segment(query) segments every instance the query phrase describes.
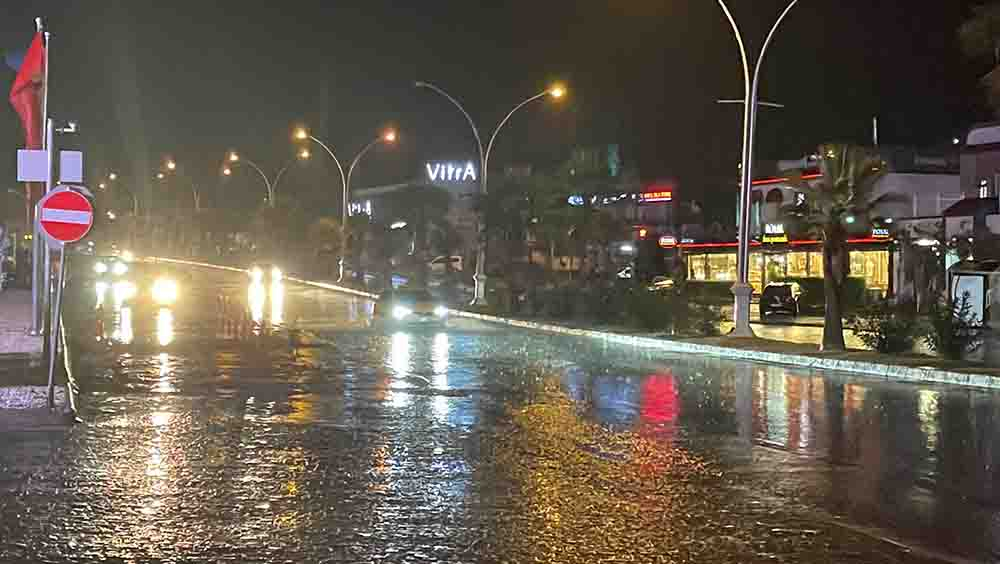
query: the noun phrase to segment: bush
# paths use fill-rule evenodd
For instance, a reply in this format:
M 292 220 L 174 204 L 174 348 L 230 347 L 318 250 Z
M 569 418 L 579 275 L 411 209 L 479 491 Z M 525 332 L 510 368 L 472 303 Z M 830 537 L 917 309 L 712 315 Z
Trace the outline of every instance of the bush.
M 702 281 L 686 280 L 686 291 L 691 299 L 700 303 L 720 304 L 731 303 L 733 300 L 732 287 L 735 282 L 729 281 Z
M 977 323 L 977 319 L 972 309 L 972 304 L 966 291 L 958 301 L 947 298 L 942 298 L 932 304 L 928 313 L 930 324 L 929 333 L 924 337 L 929 348 L 945 358 L 953 360 L 960 360 L 964 354 L 974 349 L 978 344 L 984 328 Z
M 644 286 L 633 287 L 628 296 L 627 309 L 629 318 L 640 328 L 647 331 L 667 331 L 672 330 L 674 321 L 674 302 L 672 294 L 665 292 L 650 292 Z
M 800 311 L 817 314 L 821 314 L 825 309 L 825 290 L 823 278 L 803 277 L 789 277 L 774 281 L 785 282 L 797 282 L 803 291 L 799 301 Z M 863 278 L 850 277 L 844 282 L 842 307 L 844 313 L 855 311 L 865 303 L 866 284 Z
M 853 316 L 854 332 L 868 348 L 883 353 L 899 353 L 911 351 L 920 333 L 913 307 L 909 304 L 894 306 L 885 301 L 861 309 L 857 316 Z

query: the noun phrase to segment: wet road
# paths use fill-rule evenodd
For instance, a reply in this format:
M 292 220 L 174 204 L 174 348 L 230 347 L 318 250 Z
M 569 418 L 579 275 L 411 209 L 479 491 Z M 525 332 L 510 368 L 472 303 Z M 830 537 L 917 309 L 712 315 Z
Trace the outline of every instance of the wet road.
M 180 300 L 169 309 L 143 304 L 141 283 L 134 304 L 106 297 L 102 324 L 94 312 L 94 289 L 79 290 L 72 328 L 75 371 L 81 379 L 80 424 L 66 431 L 0 435 L 0 561 L 239 562 L 599 562 L 925 562 L 937 553 L 983 561 L 1000 552 L 997 461 L 1000 456 L 1000 396 L 975 390 L 886 384 L 866 379 L 696 357 L 672 357 L 595 342 L 520 332 L 456 320 L 445 330 L 386 331 L 369 327 L 369 302 L 286 284 L 248 288 L 246 277 L 191 271 L 180 276 Z M 238 321 L 244 309 L 264 325 L 260 330 Z M 300 331 L 293 344 L 282 324 Z

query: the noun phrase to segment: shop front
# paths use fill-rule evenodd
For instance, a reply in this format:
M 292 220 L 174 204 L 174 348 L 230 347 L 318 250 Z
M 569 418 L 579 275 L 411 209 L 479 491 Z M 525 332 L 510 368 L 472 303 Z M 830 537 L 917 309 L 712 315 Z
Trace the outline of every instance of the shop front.
M 792 278 L 823 278 L 823 266 L 822 243 L 818 241 L 791 241 L 783 243 L 752 243 L 751 247 L 749 281 L 758 294 L 768 282 Z M 877 291 L 883 296 L 891 294 L 892 253 L 886 238 L 849 239 L 850 261 L 850 276 L 864 279 L 867 290 Z M 737 243 L 687 243 L 679 245 L 683 249 L 689 281 L 735 282 L 737 275 Z

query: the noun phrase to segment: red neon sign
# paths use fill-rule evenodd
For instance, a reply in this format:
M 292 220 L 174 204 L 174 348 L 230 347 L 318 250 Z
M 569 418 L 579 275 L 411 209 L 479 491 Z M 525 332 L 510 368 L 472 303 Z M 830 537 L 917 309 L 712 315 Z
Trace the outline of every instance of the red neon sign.
M 646 192 L 642 193 L 642 201 L 647 203 L 658 202 L 667 202 L 672 201 L 672 190 L 658 190 L 656 191 Z
M 791 180 L 789 177 L 777 177 L 775 178 L 770 178 L 755 180 L 750 183 L 754 186 L 772 184 L 787 182 Z M 805 174 L 801 176 L 801 180 L 809 180 L 821 178 L 823 175 L 819 173 L 812 174 Z

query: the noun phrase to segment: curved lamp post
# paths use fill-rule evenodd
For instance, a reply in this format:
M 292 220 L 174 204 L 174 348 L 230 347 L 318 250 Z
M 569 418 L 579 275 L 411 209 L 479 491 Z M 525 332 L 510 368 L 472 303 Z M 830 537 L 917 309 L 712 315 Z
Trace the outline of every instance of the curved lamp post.
M 525 99 L 513 107 L 494 129 L 485 151 L 476 125 L 472 118 L 457 100 L 442 89 L 430 83 L 422 81 L 418 81 L 413 84 L 418 88 L 427 88 L 446 98 L 464 115 L 472 130 L 477 143 L 480 160 L 480 195 L 485 196 L 488 192 L 488 168 L 489 155 L 499 132 L 512 116 L 519 110 L 531 102 L 549 96 L 555 99 L 561 98 L 567 93 L 564 87 L 556 85 Z M 479 306 L 487 306 L 485 265 L 487 248 L 486 228 L 484 217 L 480 211 L 478 230 L 478 243 L 476 267 L 474 278 L 475 284 L 475 292 L 473 300 L 470 305 Z
M 310 158 L 311 154 L 308 150 L 302 149 L 277 172 L 273 180 L 270 179 L 257 164 L 250 160 L 242 157 L 237 151 L 232 151 L 228 154 L 227 159 L 228 164 L 223 167 L 222 174 L 230 177 L 233 173 L 232 167 L 241 164 L 245 164 L 254 169 L 263 180 L 265 185 L 267 199 L 269 206 L 273 208 L 276 204 L 276 191 L 281 178 L 296 160 L 304 160 Z
M 294 131 L 293 138 L 300 141 L 310 141 L 314 142 L 323 148 L 335 163 L 339 172 L 342 183 L 342 218 L 341 227 L 342 239 L 346 229 L 348 205 L 347 196 L 347 179 L 342 166 L 339 160 L 329 146 L 311 134 L 304 128 L 299 127 Z M 344 267 L 344 258 L 342 252 L 338 266 L 339 273 L 338 278 L 338 282 L 343 279 Z
M 733 17 L 724 0 L 717 0 L 731 26 L 740 50 L 744 81 L 743 145 L 742 150 L 741 181 L 738 235 L 737 281 L 732 288 L 734 296 L 734 328 L 731 335 L 741 337 L 750 337 L 755 336 L 750 326 L 750 300 L 753 289 L 749 282 L 749 236 L 750 202 L 752 183 L 752 169 L 760 70 L 768 48 L 777 29 L 798 0 L 791 0 L 775 22 L 768 33 L 753 67 L 752 80 L 749 61 L 741 33 Z
M 156 179 L 160 180 L 164 180 L 168 174 L 176 173 L 178 166 L 175 160 L 171 159 L 167 159 L 163 165 L 167 172 L 159 171 L 156 176 Z M 189 179 L 195 212 L 200 212 L 200 194 L 196 185 L 193 181 Z

